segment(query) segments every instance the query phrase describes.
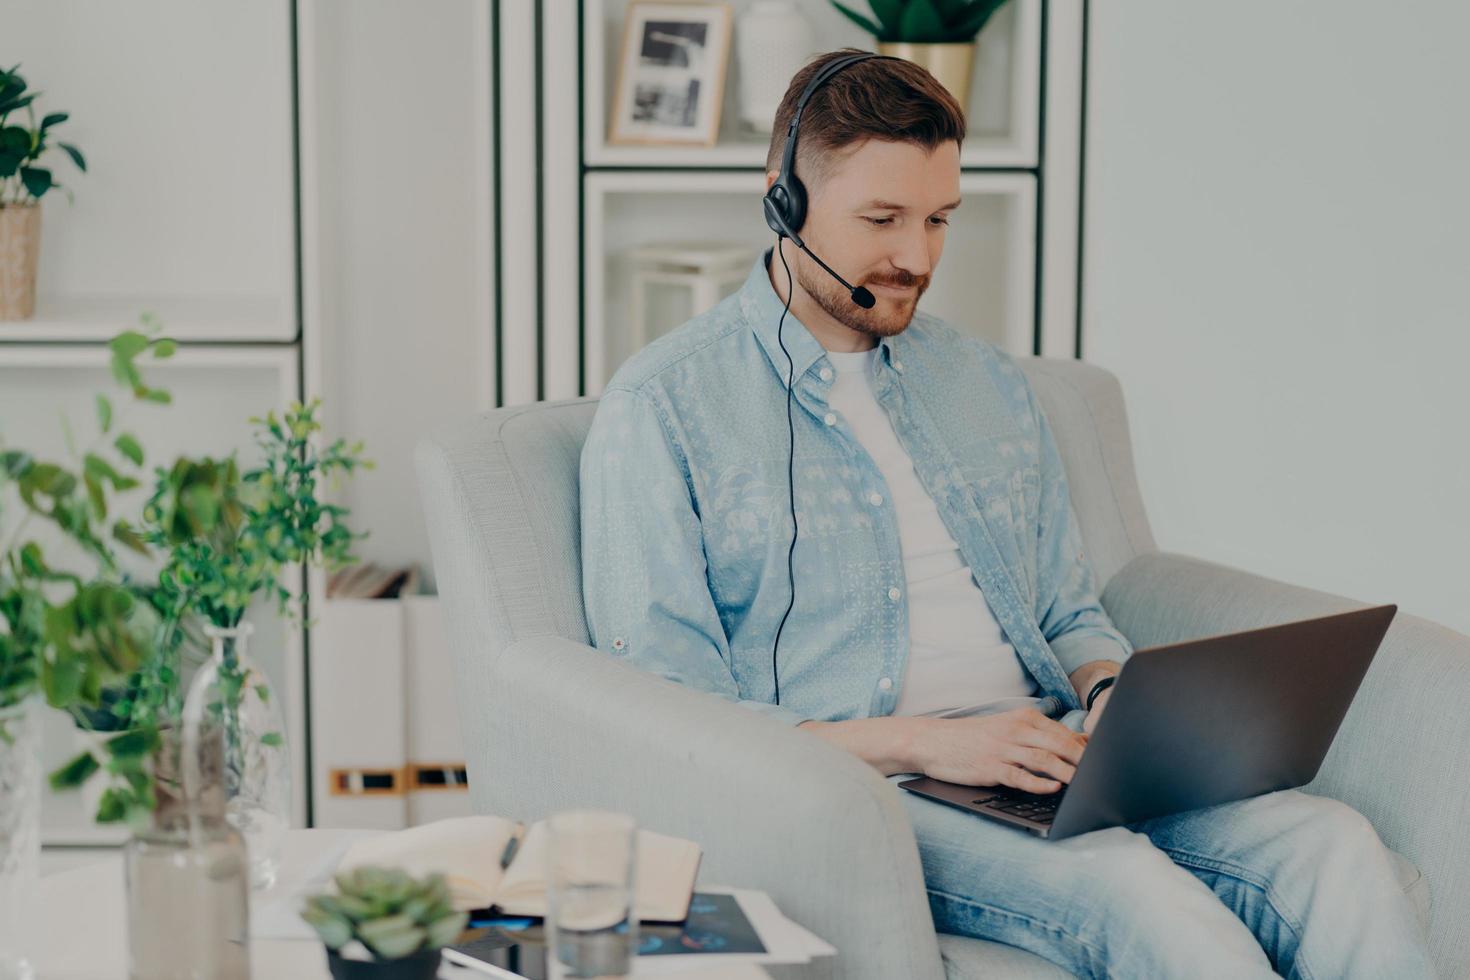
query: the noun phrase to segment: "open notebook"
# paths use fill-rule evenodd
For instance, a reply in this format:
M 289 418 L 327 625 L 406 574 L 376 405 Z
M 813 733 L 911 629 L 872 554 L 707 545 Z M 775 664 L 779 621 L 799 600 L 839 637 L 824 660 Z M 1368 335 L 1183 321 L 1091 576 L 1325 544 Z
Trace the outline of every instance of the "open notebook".
M 339 872 L 363 865 L 398 867 L 418 876 L 438 871 L 446 877 L 456 910 L 495 909 L 510 915 L 545 916 L 547 909 L 547 883 L 544 871 L 549 833 L 544 820 L 529 824 L 493 816 L 472 816 L 442 820 L 353 842 L 338 865 Z M 687 917 L 702 851 L 693 841 L 638 829 L 635 862 L 635 912 L 641 922 L 682 922 Z M 508 866 L 502 868 L 502 858 L 516 841 Z

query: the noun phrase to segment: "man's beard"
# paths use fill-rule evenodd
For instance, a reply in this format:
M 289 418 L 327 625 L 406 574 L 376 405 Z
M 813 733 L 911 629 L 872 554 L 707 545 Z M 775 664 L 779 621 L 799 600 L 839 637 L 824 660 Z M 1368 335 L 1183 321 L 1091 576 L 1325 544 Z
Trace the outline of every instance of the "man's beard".
M 802 262 L 797 267 L 797 280 L 809 296 L 826 312 L 836 320 L 854 331 L 878 338 L 894 336 L 904 331 L 912 320 L 918 300 L 929 286 L 931 275 L 915 276 L 902 270 L 871 277 L 861 284 L 876 283 L 902 287 L 917 286 L 915 294 L 901 303 L 896 311 L 889 309 L 884 297 L 874 295 L 879 301 L 872 309 L 864 309 L 854 302 L 849 291 L 818 267 Z

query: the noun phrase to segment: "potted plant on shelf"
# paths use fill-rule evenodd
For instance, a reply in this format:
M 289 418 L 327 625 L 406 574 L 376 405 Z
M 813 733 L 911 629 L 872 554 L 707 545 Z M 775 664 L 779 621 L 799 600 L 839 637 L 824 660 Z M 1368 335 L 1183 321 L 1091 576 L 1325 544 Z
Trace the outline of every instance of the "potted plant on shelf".
M 40 199 L 53 188 L 60 187 L 49 168 L 40 165 L 41 158 L 50 151 L 50 130 L 69 118 L 66 112 L 47 114 L 37 124 L 33 104 L 40 92 L 29 92 L 17 65 L 9 70 L 0 70 L 0 320 L 23 320 L 34 315 L 40 232 Z M 79 171 L 85 172 L 85 158 L 74 145 L 58 142 L 54 144 L 69 156 Z M 27 125 L 12 121 L 23 109 Z
M 308 897 L 300 916 L 317 931 L 324 944 L 331 975 L 338 980 L 430 980 L 438 974 L 443 947 L 455 941 L 467 925 L 468 913 L 453 910 L 448 886 L 440 873 L 416 880 L 400 869 L 362 867 L 334 876 L 335 889 Z
M 1005 4 L 1006 0 L 867 0 L 872 16 L 865 16 L 837 0 L 831 0 L 834 7 L 877 40 L 879 53 L 909 60 L 924 67 L 953 95 L 962 108 L 966 110 L 974 60 L 975 38 L 994 14 Z

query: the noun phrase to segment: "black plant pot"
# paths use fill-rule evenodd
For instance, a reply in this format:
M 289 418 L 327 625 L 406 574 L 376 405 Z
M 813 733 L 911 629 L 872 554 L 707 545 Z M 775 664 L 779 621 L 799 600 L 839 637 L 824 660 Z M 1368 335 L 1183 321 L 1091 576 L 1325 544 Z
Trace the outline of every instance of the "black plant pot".
M 435 980 L 441 963 L 442 953 L 438 949 L 420 952 L 407 957 L 389 960 L 351 960 L 343 958 L 334 950 L 327 948 L 326 954 L 330 971 L 334 980 Z

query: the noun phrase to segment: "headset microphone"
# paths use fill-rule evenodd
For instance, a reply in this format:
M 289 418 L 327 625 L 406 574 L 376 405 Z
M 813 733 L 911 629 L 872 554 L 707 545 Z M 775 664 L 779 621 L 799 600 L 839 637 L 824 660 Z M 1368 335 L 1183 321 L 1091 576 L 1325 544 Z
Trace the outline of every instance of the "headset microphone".
M 871 309 L 875 304 L 875 298 L 869 290 L 862 286 L 854 287 L 828 265 L 810 249 L 786 221 L 784 216 L 768 194 L 763 203 L 768 225 L 780 235 L 791 240 L 795 245 L 809 256 L 827 273 L 849 291 L 851 298 L 856 305 L 865 309 Z
M 791 272 L 779 238 L 788 238 L 837 281 L 847 288 L 854 303 L 865 310 L 875 306 L 874 295 L 864 287 L 851 285 L 809 249 L 798 234 L 806 216 L 807 198 L 805 188 L 794 172 L 799 125 L 806 105 L 817 88 L 843 69 L 868 59 L 902 60 L 871 53 L 860 53 L 835 60 L 818 71 L 799 97 L 788 130 L 779 174 L 763 198 L 763 210 L 768 226 L 779 235 L 776 249 L 786 270 L 788 281 L 787 299 L 778 326 L 778 340 L 788 362 L 787 407 L 789 442 L 788 481 L 793 532 L 788 554 L 789 602 L 776 632 L 772 655 L 772 672 L 775 704 L 780 705 L 779 677 L 777 670 L 777 653 L 782 630 L 794 606 L 794 554 L 798 533 L 796 521 L 794 487 L 794 425 L 792 417 L 792 387 L 794 383 L 794 365 L 782 337 L 782 328 L 791 303 L 793 288 Z
M 875 304 L 875 298 L 869 290 L 862 286 L 855 287 L 850 284 L 833 270 L 821 259 L 801 242 L 793 239 L 795 243 L 823 269 L 836 280 L 849 290 L 853 302 L 863 309 L 871 309 Z

